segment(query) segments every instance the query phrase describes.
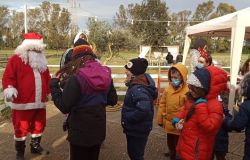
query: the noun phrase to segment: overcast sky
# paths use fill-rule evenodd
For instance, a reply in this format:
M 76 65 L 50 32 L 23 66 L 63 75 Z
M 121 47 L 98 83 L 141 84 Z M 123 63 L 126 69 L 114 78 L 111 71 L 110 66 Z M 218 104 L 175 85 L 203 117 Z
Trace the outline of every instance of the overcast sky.
M 83 30 L 86 27 L 82 21 L 86 21 L 87 17 L 92 16 L 96 16 L 101 19 L 104 20 L 112 19 L 118 10 L 120 4 L 124 4 L 126 6 L 131 3 L 139 3 L 143 0 L 77 0 L 78 6 L 77 12 L 78 16 L 78 20 L 77 18 L 78 23 Z M 203 2 L 205 2 L 205 0 L 166 0 L 167 5 L 169 8 L 170 13 L 175 12 L 177 12 L 183 10 L 189 10 L 194 11 L 197 5 Z M 44 0 L 0 0 L 0 5 L 4 5 L 12 9 L 16 9 L 19 10 L 24 8 L 24 4 L 27 4 L 28 8 L 31 8 L 35 6 L 38 6 Z M 245 8 L 250 7 L 250 0 L 214 0 L 215 4 L 215 6 L 222 2 L 227 3 L 232 5 L 238 10 Z M 51 3 L 58 3 L 62 5 L 63 7 L 67 8 L 71 8 L 70 2 L 73 0 L 50 0 Z

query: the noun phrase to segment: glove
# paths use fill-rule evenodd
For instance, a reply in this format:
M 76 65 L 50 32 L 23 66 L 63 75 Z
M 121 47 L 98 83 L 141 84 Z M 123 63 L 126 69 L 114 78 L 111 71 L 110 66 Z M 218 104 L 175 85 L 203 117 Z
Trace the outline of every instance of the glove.
M 184 122 L 184 119 L 181 119 L 175 126 L 176 129 L 178 130 L 182 130 Z
M 4 92 L 4 96 L 7 102 L 9 102 L 13 101 L 13 98 L 17 98 L 18 93 L 16 89 L 17 88 L 15 88 L 12 86 L 7 86 L 9 87 L 5 89 Z
M 176 124 L 181 120 L 179 118 L 173 118 L 172 120 L 172 124 L 175 128 Z

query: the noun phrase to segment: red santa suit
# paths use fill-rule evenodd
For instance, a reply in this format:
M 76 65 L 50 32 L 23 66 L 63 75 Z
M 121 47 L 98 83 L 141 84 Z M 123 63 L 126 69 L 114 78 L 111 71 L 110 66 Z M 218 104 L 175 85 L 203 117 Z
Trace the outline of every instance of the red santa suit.
M 47 95 L 50 93 L 49 86 L 50 76 L 49 71 L 47 67 L 47 61 L 43 52 L 46 45 L 43 43 L 42 36 L 36 33 L 29 33 L 24 35 L 25 40 L 17 48 L 13 56 L 9 60 L 6 66 L 3 76 L 2 80 L 2 84 L 4 91 L 4 95 L 7 101 L 11 101 L 10 105 L 12 109 L 12 120 L 14 128 L 15 133 L 14 137 L 16 141 L 21 141 L 25 140 L 28 133 L 31 133 L 32 138 L 41 136 L 44 130 L 46 123 L 46 115 L 45 104 Z

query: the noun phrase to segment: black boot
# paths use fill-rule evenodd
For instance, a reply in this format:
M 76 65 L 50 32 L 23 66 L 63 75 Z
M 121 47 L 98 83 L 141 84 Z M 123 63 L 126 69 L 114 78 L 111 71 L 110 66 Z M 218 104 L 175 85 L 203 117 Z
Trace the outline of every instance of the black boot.
M 16 160 L 24 160 L 25 145 L 25 141 L 15 141 L 15 147 L 17 152 L 16 155 Z
M 43 155 L 48 155 L 49 153 L 49 151 L 45 150 L 40 146 L 41 136 L 39 137 L 31 138 L 31 144 L 30 142 L 31 149 L 30 147 L 31 153 Z

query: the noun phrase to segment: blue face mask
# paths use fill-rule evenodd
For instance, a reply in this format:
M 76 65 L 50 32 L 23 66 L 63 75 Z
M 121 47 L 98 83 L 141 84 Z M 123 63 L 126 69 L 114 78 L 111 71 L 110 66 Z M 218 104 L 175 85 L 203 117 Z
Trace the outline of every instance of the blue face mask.
M 200 69 L 203 68 L 204 68 L 204 64 L 200 63 L 199 63 L 195 66 Z
M 182 82 L 178 79 L 172 79 L 172 82 L 171 82 L 174 87 L 178 87 L 181 83 Z

